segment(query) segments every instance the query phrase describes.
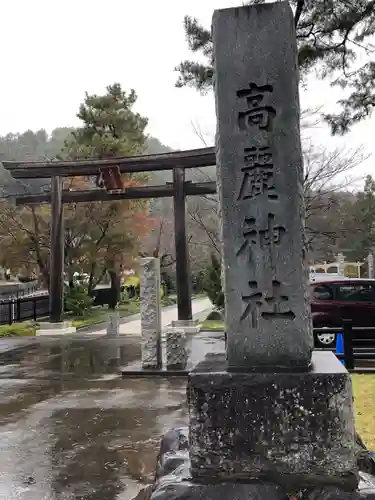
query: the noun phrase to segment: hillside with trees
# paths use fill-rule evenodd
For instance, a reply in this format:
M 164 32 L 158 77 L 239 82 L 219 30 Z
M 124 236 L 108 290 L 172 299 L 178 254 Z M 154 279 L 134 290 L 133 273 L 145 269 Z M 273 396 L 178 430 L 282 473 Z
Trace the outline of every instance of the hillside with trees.
M 49 134 L 43 129 L 36 131 L 27 130 L 21 133 L 9 133 L 4 136 L 0 136 L 0 196 L 13 195 L 17 193 L 34 192 L 38 192 L 46 186 L 45 180 L 41 181 L 37 180 L 18 181 L 14 180 L 1 164 L 2 161 L 20 160 L 31 161 L 54 159 L 61 156 L 65 143 L 75 129 L 67 127 L 57 127 Z M 171 151 L 173 150 L 160 142 L 157 138 L 150 136 L 146 136 L 145 142 L 141 154 L 157 154 Z
M 375 242 L 363 241 L 365 237 L 358 237 L 358 231 L 365 231 L 366 222 L 365 201 L 369 198 L 368 189 L 353 194 L 350 190 L 351 174 L 363 159 L 362 151 L 328 151 L 311 145 L 309 137 L 309 126 L 316 118 L 316 113 L 307 113 L 302 123 L 305 166 L 306 173 L 305 178 L 306 224 L 311 260 L 331 260 L 340 249 L 349 250 L 352 258 L 361 258 L 366 254 L 367 248 L 374 246 Z M 215 196 L 189 197 L 187 210 L 188 220 L 189 242 L 193 273 L 197 274 L 210 261 L 212 253 L 219 254 L 217 201 Z M 9 134 L 0 138 L 0 153 L 2 159 L 18 159 L 35 160 L 67 156 L 67 145 L 72 138 L 73 129 L 61 127 L 53 130 L 49 136 L 44 130 L 34 132 L 28 131 L 18 134 Z M 139 241 L 141 254 L 158 254 L 162 260 L 162 271 L 173 277 L 175 260 L 174 247 L 173 205 L 172 199 L 149 200 L 148 213 L 153 225 Z M 46 180 L 30 182 L 17 182 L 2 168 L 0 173 L 2 196 L 9 196 L 17 193 L 34 192 L 50 188 Z M 157 138 L 146 136 L 142 147 L 136 146 L 144 154 L 155 154 L 171 151 L 170 147 L 163 145 Z M 216 181 L 215 166 L 187 171 L 187 179 L 195 181 Z M 98 209 L 98 204 L 91 204 L 86 207 L 78 204 L 74 210 L 75 217 L 85 217 L 89 226 L 93 216 L 97 217 L 105 205 Z M 66 245 L 70 271 L 87 266 L 70 243 Z M 163 184 L 171 181 L 171 172 L 162 172 L 152 173 L 141 181 L 151 184 Z M 10 252 L 16 261 L 23 264 L 27 262 L 31 265 L 37 263 L 25 249 L 29 247 L 26 239 L 20 252 Z M 25 228 L 25 221 L 20 222 L 13 212 L 8 212 L 8 220 L 3 219 L 3 231 L 16 223 Z M 48 223 L 45 228 L 46 232 L 42 247 L 45 261 L 48 249 Z M 44 214 L 48 218 L 49 208 L 45 206 L 40 208 L 34 207 L 32 213 Z M 29 214 L 24 209 L 23 217 L 30 218 Z M 88 154 L 100 154 L 95 149 Z M 74 182 L 82 184 L 82 179 Z M 365 234 L 370 234 L 367 226 Z M 71 227 L 75 224 L 73 216 Z M 46 280 L 49 273 L 45 270 Z M 66 208 L 72 214 L 72 208 Z M 93 284 L 98 280 L 93 277 Z M 43 266 L 41 260 L 38 265 Z M 368 179 L 367 184 L 372 185 Z

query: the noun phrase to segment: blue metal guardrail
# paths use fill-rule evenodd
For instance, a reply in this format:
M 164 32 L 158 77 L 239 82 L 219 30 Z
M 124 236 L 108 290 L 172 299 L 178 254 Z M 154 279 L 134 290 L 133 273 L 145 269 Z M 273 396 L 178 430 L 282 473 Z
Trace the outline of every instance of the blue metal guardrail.
M 350 371 L 357 371 L 359 364 L 363 365 L 363 361 L 375 361 L 375 327 L 353 327 L 351 320 L 344 320 L 342 327 L 328 328 L 314 328 L 314 333 L 334 333 L 337 335 L 341 334 L 343 338 L 343 349 L 340 349 L 341 352 L 336 352 L 336 356 L 343 361 L 346 368 Z M 375 363 L 372 367 L 363 368 L 363 372 L 375 372 Z

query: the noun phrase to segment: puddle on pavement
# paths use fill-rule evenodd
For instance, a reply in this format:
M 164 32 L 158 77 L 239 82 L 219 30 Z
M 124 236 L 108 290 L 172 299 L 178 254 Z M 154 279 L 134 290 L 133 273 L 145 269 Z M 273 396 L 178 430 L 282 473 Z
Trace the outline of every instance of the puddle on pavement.
M 0 497 L 9 500 L 74 500 L 128 500 L 142 497 L 144 488 L 152 482 L 160 437 L 170 427 L 186 424 L 186 379 L 122 379 L 118 368 L 140 359 L 139 337 L 95 338 L 43 339 L 10 355 L 3 356 L 0 361 Z

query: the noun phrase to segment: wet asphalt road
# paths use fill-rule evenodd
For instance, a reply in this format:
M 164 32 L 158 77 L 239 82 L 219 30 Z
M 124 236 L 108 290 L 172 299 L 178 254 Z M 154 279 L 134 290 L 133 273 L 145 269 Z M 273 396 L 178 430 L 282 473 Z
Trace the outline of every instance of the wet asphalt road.
M 120 368 L 140 359 L 139 337 L 126 336 L 115 338 L 82 336 L 73 340 L 65 338 L 40 338 L 10 352 L 0 354 L 0 500 L 11 500 L 103 500 L 144 498 L 147 485 L 152 483 L 156 457 L 162 433 L 174 426 L 186 424 L 186 379 L 121 379 Z M 223 341 L 202 336 L 198 348 L 193 348 L 193 360 L 198 361 L 208 351 L 223 347 Z

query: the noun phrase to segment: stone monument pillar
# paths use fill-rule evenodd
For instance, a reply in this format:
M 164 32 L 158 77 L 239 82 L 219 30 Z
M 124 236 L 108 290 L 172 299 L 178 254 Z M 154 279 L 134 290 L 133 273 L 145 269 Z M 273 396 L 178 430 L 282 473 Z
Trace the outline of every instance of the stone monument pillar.
M 293 14 L 288 2 L 277 2 L 215 11 L 213 21 L 214 65 L 217 124 L 217 157 L 222 223 L 227 355 L 210 355 L 190 373 L 188 388 L 190 419 L 190 460 L 193 479 L 205 482 L 267 480 L 283 485 L 286 489 L 332 485 L 354 490 L 357 484 L 351 378 L 332 352 L 312 352 L 313 343 L 311 317 L 307 291 L 308 269 L 305 260 L 304 205 L 302 186 L 303 172 L 300 140 L 297 53 Z
M 160 369 L 162 364 L 161 343 L 161 314 L 160 291 L 161 282 L 160 277 L 160 261 L 156 258 L 142 258 L 140 262 L 141 268 L 140 296 L 141 306 L 141 341 L 142 367 Z
M 213 33 L 215 49 L 215 86 L 218 121 L 217 130 L 217 163 L 219 171 L 222 227 L 226 323 L 229 366 L 248 369 L 261 366 L 306 368 L 310 365 L 312 345 L 312 328 L 307 293 L 308 270 L 305 264 L 304 228 L 303 171 L 299 129 L 299 102 L 298 89 L 299 79 L 296 63 L 296 48 L 292 15 L 285 3 L 279 8 L 270 4 L 252 8 L 216 11 L 213 22 Z M 232 33 L 231 28 L 241 31 Z

